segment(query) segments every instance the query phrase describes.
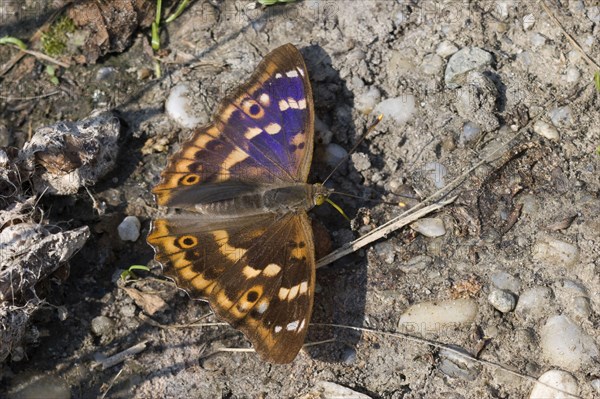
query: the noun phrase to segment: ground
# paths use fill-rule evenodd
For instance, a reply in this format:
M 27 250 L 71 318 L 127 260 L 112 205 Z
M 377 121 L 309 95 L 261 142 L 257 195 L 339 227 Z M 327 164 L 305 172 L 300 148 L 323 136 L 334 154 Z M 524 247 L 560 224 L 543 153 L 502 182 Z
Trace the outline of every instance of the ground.
M 3 80 L 0 102 L 4 145 L 23 146 L 30 130 L 65 119 L 78 121 L 97 108 L 116 109 L 123 125 L 117 168 L 89 190 L 107 209 L 100 216 L 86 190 L 70 196 L 44 196 L 40 202 L 50 223 L 74 227 L 88 225 L 92 233 L 86 245 L 70 262 L 70 278 L 51 281 L 42 290 L 47 304 L 33 319 L 40 336 L 27 346 L 26 357 L 2 364 L 2 394 L 45 374 L 48 386 L 65 388 L 73 398 L 119 397 L 238 398 L 319 397 L 317 386 L 327 380 L 374 398 L 517 398 L 529 396 L 534 380 L 549 369 L 564 369 L 576 379 L 580 397 L 598 396 L 599 360 L 564 364 L 542 349 L 548 318 L 565 314 L 598 345 L 600 341 L 599 189 L 600 99 L 592 80 L 595 70 L 581 53 L 600 60 L 600 11 L 584 2 L 553 3 L 550 9 L 581 47 L 577 50 L 539 2 L 418 2 L 346 1 L 305 1 L 249 10 L 247 1 L 197 1 L 163 30 L 162 41 L 170 53 L 162 59 L 162 78 L 145 77 L 154 64 L 147 51 L 148 31 L 143 29 L 123 52 L 104 56 L 94 65 L 75 65 L 59 72 L 59 86 L 52 85 L 41 67 L 31 67 L 22 81 Z M 414 100 L 414 110 L 405 121 L 388 115 L 327 184 L 337 190 L 364 198 L 335 197 L 353 221 L 349 223 L 330 207 L 321 206 L 310 214 L 330 231 L 334 249 L 388 221 L 479 164 L 455 188 L 456 201 L 432 216 L 443 221 L 446 234 L 430 238 L 406 227 L 318 271 L 314 312 L 307 342 L 335 339 L 302 351 L 288 366 L 264 363 L 255 353 L 213 353 L 217 348 L 250 346 L 241 334 L 229 326 L 186 326 L 199 319 L 205 323 L 217 321 L 206 304 L 193 300 L 159 278 L 161 271 L 145 238 L 157 209 L 151 192 L 168 157 L 190 133 L 165 114 L 164 103 L 174 85 L 186 83 L 193 98 L 192 109 L 204 123 L 209 120 L 222 96 L 245 80 L 265 54 L 288 41 L 297 46 L 305 58 L 313 86 L 317 124 L 315 157 L 311 181 L 319 182 L 329 173 L 334 143 L 348 151 L 375 118 L 372 108 L 385 99 Z M 487 363 L 468 363 L 424 342 L 323 326 L 319 323 L 364 327 L 381 332 L 401 331 L 400 317 L 413 304 L 448 301 L 468 297 L 478 312 L 468 323 L 439 326 L 421 332 L 425 338 L 466 352 L 522 375 L 511 374 Z M 149 264 L 154 276 L 127 285 L 162 297 L 168 307 L 147 317 L 118 280 L 121 272 L 134 264 Z M 451 54 L 468 47 L 484 50 L 492 59 L 455 88 L 444 79 Z M 521 294 L 533 287 L 549 289 L 548 302 L 530 317 L 518 307 Z M 141 238 L 134 243 L 121 241 L 116 228 L 127 214 L 141 219 Z M 94 362 L 145 341 L 146 349 L 105 371 Z M 518 303 L 502 313 L 489 294 L 502 290 Z M 558 241 L 575 247 L 576 258 L 562 258 L 552 251 Z M 110 319 L 102 333 L 92 332 L 92 321 L 102 315 Z M 30 35 L 44 20 L 38 15 L 24 27 Z M 15 50 L 0 48 L 1 60 L 7 60 Z M 14 22 L 4 29 L 27 36 Z M 468 123 L 478 125 L 473 138 Z

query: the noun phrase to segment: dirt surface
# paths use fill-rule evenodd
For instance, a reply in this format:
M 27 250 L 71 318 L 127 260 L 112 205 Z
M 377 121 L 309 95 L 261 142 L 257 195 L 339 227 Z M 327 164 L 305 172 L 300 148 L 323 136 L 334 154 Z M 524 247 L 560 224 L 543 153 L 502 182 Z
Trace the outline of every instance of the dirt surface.
M 309 1 L 247 10 L 248 1 L 197 1 L 162 33 L 163 46 L 171 52 L 162 59 L 163 78 L 142 79 L 154 64 L 147 52 L 149 31 L 140 32 L 123 53 L 101 57 L 97 64 L 60 69 L 58 86 L 51 85 L 41 66 L 28 56 L 3 77 L 0 102 L 2 145 L 22 146 L 32 129 L 64 119 L 79 120 L 97 108 L 116 109 L 124 125 L 117 168 L 89 190 L 105 211 L 100 214 L 85 189 L 73 196 L 44 196 L 40 202 L 51 224 L 89 225 L 92 237 L 72 261 L 67 281 L 52 280 L 43 290 L 48 305 L 34 316 L 36 333 L 22 358 L 3 363 L 0 397 L 33 380 L 76 398 L 160 398 L 247 398 L 318 397 L 321 382 L 333 382 L 374 398 L 528 398 L 536 378 L 548 370 L 560 368 L 574 376 L 580 398 L 600 395 L 599 359 L 569 365 L 556 360 L 542 349 L 545 324 L 553 315 L 566 315 L 599 346 L 600 302 L 599 187 L 600 99 L 591 79 L 595 70 L 568 41 L 538 2 L 415 2 L 347 1 Z M 166 282 L 150 277 L 126 285 L 162 298 L 167 306 L 149 317 L 118 282 L 121 271 L 135 264 L 148 264 L 156 277 L 162 274 L 145 239 L 156 208 L 151 192 L 168 157 L 188 134 L 164 113 L 165 101 L 172 87 L 184 81 L 192 94 L 194 113 L 207 122 L 220 99 L 248 77 L 265 54 L 288 41 L 296 45 L 305 57 L 314 91 L 317 127 L 313 182 L 326 177 L 332 142 L 348 150 L 374 118 L 370 111 L 381 100 L 415 98 L 415 109 L 406 122 L 387 116 L 327 184 L 338 190 L 374 200 L 414 205 L 485 159 L 453 192 L 459 199 L 435 215 L 445 225 L 445 235 L 429 238 L 407 227 L 317 272 L 317 291 L 312 322 L 366 327 L 378 331 L 403 331 L 400 318 L 412 304 L 470 298 L 478 310 L 470 323 L 449 323 L 410 332 L 517 372 L 522 377 L 487 364 L 457 360 L 438 347 L 402 338 L 313 325 L 307 341 L 336 340 L 303 350 L 291 365 L 268 365 L 253 353 L 212 353 L 219 348 L 248 348 L 247 340 L 230 326 L 183 327 L 200 319 L 204 323 L 216 322 L 207 304 L 195 302 Z M 399 215 L 405 208 L 383 203 L 338 196 L 336 200 L 353 219 L 351 225 L 327 205 L 311 212 L 331 233 L 335 248 Z M 552 4 L 551 9 L 591 58 L 600 61 L 600 16 L 589 0 Z M 491 62 L 453 89 L 447 86 L 445 74 L 451 53 L 471 46 L 491 54 Z M 33 9 L 23 25 L 7 18 L 3 33 L 28 37 L 42 24 L 52 9 Z M 548 299 L 532 318 L 518 312 L 520 294 L 532 287 L 549 288 Z M 134 242 L 121 241 L 116 228 L 128 214 L 141 220 L 141 238 Z M 141 342 L 148 342 L 145 350 L 106 370 L 95 363 Z M 517 310 L 499 311 L 488 297 L 499 289 L 517 300 Z M 557 240 L 576 248 L 575 260 L 562 258 L 551 250 Z M 540 119 L 556 129 L 558 136 L 536 134 L 532 126 Z M 474 139 L 464 132 L 468 121 L 480 127 Z M 8 60 L 16 51 L 2 46 L 0 60 Z M 105 322 L 103 328 L 92 328 L 92 320 Z

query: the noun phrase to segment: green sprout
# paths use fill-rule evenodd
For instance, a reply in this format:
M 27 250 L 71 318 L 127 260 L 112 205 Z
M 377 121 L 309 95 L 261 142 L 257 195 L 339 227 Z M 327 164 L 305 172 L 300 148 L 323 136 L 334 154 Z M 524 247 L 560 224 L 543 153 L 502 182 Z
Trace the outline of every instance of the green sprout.
M 50 77 L 50 82 L 57 86 L 59 85 L 59 80 L 57 76 L 56 75 L 56 66 L 49 64 L 45 66 L 45 71 Z
M 594 75 L 594 82 L 597 90 L 600 92 L 600 71 L 596 71 Z
M 24 42 L 19 39 L 9 36 L 5 36 L 1 38 L 0 39 L 0 44 L 11 44 L 15 45 L 21 49 L 24 50 L 28 49 Z
M 51 26 L 48 31 L 42 34 L 41 41 L 44 53 L 50 56 L 55 57 L 63 54 L 67 46 L 67 41 L 68 39 L 67 34 L 75 31 L 75 25 L 72 19 L 65 16 L 57 20 L 56 23 Z
M 294 0 L 257 0 L 258 2 L 259 3 L 265 6 L 268 6 L 273 5 L 279 3 L 290 3 L 296 1 Z
M 128 268 L 128 269 L 123 271 L 120 276 L 123 281 L 127 281 L 129 279 L 136 279 L 137 277 L 134 272 L 134 270 L 141 270 L 148 271 L 150 270 L 147 266 L 143 265 L 133 265 Z

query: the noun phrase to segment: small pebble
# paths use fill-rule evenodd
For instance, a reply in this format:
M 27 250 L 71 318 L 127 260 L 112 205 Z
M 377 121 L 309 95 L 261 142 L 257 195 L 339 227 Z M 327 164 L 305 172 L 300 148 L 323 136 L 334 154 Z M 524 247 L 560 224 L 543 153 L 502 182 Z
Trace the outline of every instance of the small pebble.
M 526 318 L 531 318 L 535 320 L 540 319 L 546 315 L 546 311 L 550 308 L 550 304 L 553 299 L 553 294 L 551 289 L 547 287 L 537 286 L 524 290 L 520 295 L 515 310 L 515 312 Z
M 497 288 L 502 290 L 506 290 L 514 293 L 518 293 L 521 288 L 521 280 L 517 277 L 503 271 L 499 271 L 492 274 L 491 277 L 492 284 Z
M 123 315 L 125 317 L 134 317 L 135 315 L 136 309 L 135 305 L 131 304 L 125 304 L 127 305 L 123 305 L 119 310 L 122 316 Z
M 459 144 L 464 145 L 475 140 L 479 138 L 481 131 L 480 127 L 476 124 L 472 122 L 468 122 L 464 124 L 463 129 L 461 135 L 459 139 Z
M 570 106 L 562 106 L 551 109 L 548 114 L 551 120 L 553 125 L 558 127 L 561 126 L 568 126 L 572 125 L 572 112 Z
M 458 51 L 458 48 L 455 44 L 448 40 L 443 40 L 445 41 L 440 42 L 437 47 L 436 50 L 436 54 L 443 58 L 446 58 L 452 55 Z
M 529 396 L 530 399 L 574 399 L 577 397 L 579 388 L 578 387 L 577 380 L 570 374 L 561 370 L 550 370 L 542 374 L 538 379 L 539 383 L 535 384 Z
M 561 368 L 571 371 L 577 371 L 585 366 L 593 364 L 600 354 L 593 338 L 588 335 L 577 325 L 567 317 L 563 315 L 557 315 L 549 318 L 541 330 L 540 337 L 540 341 L 542 352 L 549 363 Z
M 446 230 L 442 219 L 438 218 L 422 218 L 414 222 L 409 226 L 414 230 L 427 237 L 436 237 L 443 236 L 446 232 Z
M 334 143 L 329 143 L 325 148 L 325 161 L 328 165 L 332 167 L 337 165 L 340 161 L 346 157 L 348 153 L 345 148 L 339 145 Z
M 118 225 L 118 233 L 121 240 L 126 241 L 131 241 L 135 242 L 140 236 L 140 232 L 141 224 L 139 220 L 136 216 L 128 216 Z
M 493 58 L 491 54 L 477 47 L 466 47 L 453 54 L 449 60 L 445 72 L 445 83 L 448 88 L 453 89 L 462 85 L 458 82 L 470 71 L 483 69 L 489 66 L 493 63 Z
M 433 258 L 429 256 L 423 255 L 418 255 L 399 265 L 399 269 L 406 273 L 418 273 L 428 268 L 433 262 Z
M 12 382 L 13 386 L 8 389 L 7 395 L 7 399 L 20 399 L 24 398 L 31 399 L 45 399 L 49 398 L 56 399 L 71 399 L 71 392 L 69 386 L 64 379 L 57 376 L 44 374 L 42 371 L 37 372 L 26 372 L 26 376 L 20 375 L 16 376 Z
M 587 12 L 586 14 L 589 20 L 596 24 L 600 24 L 600 6 L 591 6 L 587 8 Z
M 534 48 L 540 47 L 546 44 L 546 37 L 545 37 L 539 33 L 535 32 L 529 36 L 529 38 L 531 43 Z
M 341 359 L 342 363 L 346 364 L 347 365 L 351 365 L 355 363 L 356 362 L 357 354 L 356 350 L 353 348 L 346 348 L 342 354 L 342 358 Z
M 499 311 L 503 313 L 507 313 L 511 311 L 515 308 L 516 302 L 514 295 L 507 291 L 498 289 L 494 289 L 496 290 L 492 290 L 488 296 L 488 300 L 493 307 Z
M 579 71 L 576 67 L 569 67 L 566 72 L 565 78 L 567 82 L 571 83 L 575 83 L 576 82 L 580 79 L 581 75 Z
M 600 394 L 600 378 L 596 378 L 590 382 L 590 384 L 592 387 L 596 392 L 596 393 Z
M 378 104 L 374 109 L 375 114 L 382 114 L 386 117 L 392 118 L 396 123 L 404 123 L 410 120 L 415 112 L 416 107 L 415 104 L 415 96 L 407 94 L 400 97 L 386 99 Z
M 356 170 L 360 172 L 368 170 L 371 166 L 370 160 L 369 159 L 367 155 L 363 153 L 356 152 L 351 155 L 351 158 L 354 166 Z
M 545 263 L 554 264 L 567 267 L 572 266 L 576 263 L 579 257 L 579 249 L 575 246 L 569 243 L 550 237 L 543 237 L 534 244 L 532 254 L 535 259 Z
M 369 396 L 355 391 L 351 389 L 335 383 L 327 381 L 318 381 L 312 391 L 308 396 L 323 399 L 370 399 Z
M 423 59 L 421 66 L 423 73 L 431 75 L 437 75 L 442 69 L 444 61 L 439 55 L 435 54 L 427 54 Z
M 91 329 L 92 333 L 98 336 L 102 336 L 110 334 L 113 331 L 115 323 L 109 317 L 103 316 L 98 316 L 91 320 Z
M 394 246 L 391 242 L 387 241 L 382 242 L 375 245 L 374 249 L 377 254 L 385 263 L 390 264 L 394 263 L 395 257 L 395 251 Z
M 548 139 L 556 141 L 560 139 L 560 136 L 557 129 L 544 121 L 539 120 L 535 122 L 533 128 L 534 132 Z
M 190 102 L 187 94 L 189 90 L 185 84 L 181 83 L 172 88 L 166 101 L 165 105 L 165 109 L 170 118 L 172 119 L 184 128 L 193 128 L 202 123 L 202 119 L 194 115 L 194 111 L 190 109 Z
M 358 95 L 355 99 L 354 103 L 355 109 L 364 114 L 368 114 L 373 111 L 373 110 L 379 102 L 381 97 L 380 91 L 375 86 L 371 86 L 368 91 L 362 94 Z
M 523 17 L 523 26 L 524 30 L 529 30 L 534 26 L 535 22 L 535 18 L 534 14 L 528 14 Z
M 400 318 L 398 325 L 399 331 L 424 335 L 443 333 L 442 328 L 443 324 L 452 323 L 454 326 L 457 323 L 471 323 L 476 317 L 478 310 L 477 304 L 473 299 L 467 298 L 453 300 L 424 302 L 413 305 L 406 309 Z
M 117 71 L 114 67 L 102 67 L 96 71 L 96 79 L 97 81 L 101 81 L 109 79 L 116 75 Z

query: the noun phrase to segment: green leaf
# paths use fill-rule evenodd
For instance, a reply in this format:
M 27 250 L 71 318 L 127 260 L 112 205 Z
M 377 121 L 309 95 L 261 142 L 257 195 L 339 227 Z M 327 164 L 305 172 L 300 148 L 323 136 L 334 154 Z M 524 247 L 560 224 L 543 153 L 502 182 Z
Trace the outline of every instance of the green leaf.
M 24 42 L 21 41 L 21 40 L 14 37 L 9 36 L 5 36 L 1 38 L 0 39 L 0 44 L 12 44 L 17 46 L 21 49 L 23 50 L 27 49 L 27 47 Z
M 133 265 L 128 268 L 128 269 L 123 271 L 120 276 L 121 276 L 121 279 L 125 281 L 129 279 L 130 278 L 137 278 L 137 277 L 133 271 L 136 270 L 141 270 L 148 271 L 150 270 L 147 266 L 143 265 Z
M 600 93 L 600 71 L 596 71 L 594 76 L 594 80 L 596 88 Z
M 182 14 L 186 6 L 189 4 L 189 0 L 182 0 L 179 4 L 175 12 L 166 19 L 166 23 L 169 23 L 173 21 Z

